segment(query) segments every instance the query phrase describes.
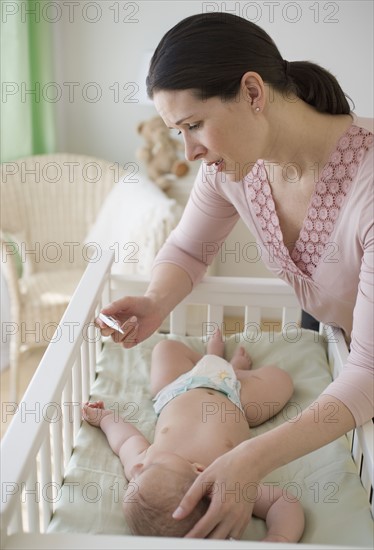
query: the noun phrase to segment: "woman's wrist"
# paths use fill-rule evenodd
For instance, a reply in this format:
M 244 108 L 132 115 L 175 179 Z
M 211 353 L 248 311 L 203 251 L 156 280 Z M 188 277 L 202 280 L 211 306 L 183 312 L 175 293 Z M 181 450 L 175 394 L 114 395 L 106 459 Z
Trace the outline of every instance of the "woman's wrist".
M 261 436 L 257 436 L 242 443 L 235 449 L 241 456 L 246 470 L 250 472 L 251 480 L 255 483 L 260 483 L 263 478 L 272 471 L 271 467 L 267 465 L 266 454 L 267 456 L 268 451 L 261 441 L 258 441 Z
M 279 455 L 276 450 L 278 446 L 276 445 L 277 434 L 274 433 L 275 429 L 270 431 L 273 433 L 267 432 L 252 438 L 240 444 L 237 448 L 242 454 L 246 461 L 246 466 L 250 471 L 254 481 L 261 482 L 264 477 L 265 477 L 277 468 L 283 465 Z
M 178 304 L 182 301 L 184 297 L 190 293 L 192 289 L 192 283 L 188 274 L 183 269 L 173 264 L 165 263 L 157 266 L 153 269 L 151 281 L 147 290 L 145 296 L 150 299 L 157 308 L 160 315 L 164 321 L 167 316 L 174 308 Z

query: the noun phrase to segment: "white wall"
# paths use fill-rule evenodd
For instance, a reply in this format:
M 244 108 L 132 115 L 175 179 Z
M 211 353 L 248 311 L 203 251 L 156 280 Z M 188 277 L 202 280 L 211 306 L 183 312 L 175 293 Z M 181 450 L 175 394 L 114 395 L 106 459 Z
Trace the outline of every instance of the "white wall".
M 165 32 L 182 18 L 206 10 L 229 11 L 248 18 L 260 25 L 273 37 L 283 56 L 289 60 L 310 60 L 321 64 L 336 75 L 346 93 L 354 99 L 357 113 L 363 116 L 373 116 L 373 5 L 371 1 L 261 1 L 224 2 L 172 1 L 100 1 L 92 2 L 83 0 L 76 6 L 67 6 L 78 2 L 61 2 L 61 19 L 54 24 L 56 70 L 55 79 L 62 91 L 62 99 L 58 102 L 59 114 L 59 150 L 97 155 L 121 163 L 135 161 L 135 149 L 141 142 L 135 131 L 138 122 L 149 117 L 155 112 L 153 108 L 126 101 L 139 83 L 139 68 L 144 50 L 154 49 Z M 119 86 L 119 97 L 114 96 Z M 135 93 L 133 99 L 140 96 Z

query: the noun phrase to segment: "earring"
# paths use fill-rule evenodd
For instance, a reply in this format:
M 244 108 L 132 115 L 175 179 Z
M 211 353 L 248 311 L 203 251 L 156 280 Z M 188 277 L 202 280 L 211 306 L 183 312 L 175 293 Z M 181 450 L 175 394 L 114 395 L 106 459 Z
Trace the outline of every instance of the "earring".
M 256 107 L 255 111 L 258 112 L 260 112 L 260 108 L 258 107 Z

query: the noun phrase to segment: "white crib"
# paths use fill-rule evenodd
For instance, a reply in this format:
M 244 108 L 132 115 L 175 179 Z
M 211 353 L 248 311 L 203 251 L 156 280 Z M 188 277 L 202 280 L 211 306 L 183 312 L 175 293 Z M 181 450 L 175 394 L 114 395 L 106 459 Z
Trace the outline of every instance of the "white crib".
M 53 499 L 45 498 L 44 490 L 62 485 L 64 478 L 64 470 L 69 461 L 81 423 L 80 405 L 89 398 L 91 385 L 95 377 L 97 355 L 101 347 L 101 338 L 92 321 L 104 304 L 121 296 L 142 294 L 146 286 L 146 280 L 111 276 L 112 254 L 107 253 L 97 262 L 89 265 L 57 330 L 20 404 L 3 402 L 4 412 L 14 416 L 2 442 L 1 477 L 2 481 L 1 516 L 1 549 L 52 548 L 56 549 L 137 548 L 142 549 L 193 548 L 258 548 L 258 542 L 242 541 L 221 541 L 135 537 L 89 534 L 46 533 L 54 508 Z M 299 306 L 291 288 L 279 280 L 207 277 L 170 315 L 170 332 L 184 336 L 189 327 L 188 304 L 207 304 L 207 322 L 222 324 L 225 306 L 244 307 L 245 323 L 260 323 L 262 307 L 283 308 L 282 326 L 295 323 L 299 313 Z M 368 505 L 373 513 L 372 495 L 373 477 L 373 423 L 368 423 L 348 436 L 352 442 L 352 454 L 368 498 Z M 323 327 L 328 343 L 328 354 L 332 372 L 335 377 L 343 365 L 348 352 L 341 334 L 329 327 Z M 279 544 L 262 543 L 263 548 L 277 548 Z M 252 304 L 248 308 L 242 304 Z M 295 546 L 312 547 L 300 544 Z

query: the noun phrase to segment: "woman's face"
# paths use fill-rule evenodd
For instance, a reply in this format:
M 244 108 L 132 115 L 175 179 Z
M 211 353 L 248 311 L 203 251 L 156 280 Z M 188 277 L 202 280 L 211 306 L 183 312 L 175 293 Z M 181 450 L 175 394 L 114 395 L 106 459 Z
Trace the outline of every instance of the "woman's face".
M 162 91 L 155 92 L 154 97 L 155 107 L 167 126 L 179 130 L 183 137 L 185 144 L 185 155 L 188 161 L 201 160 L 211 166 L 210 170 L 222 172 L 229 181 L 239 181 L 248 173 L 253 165 L 261 156 L 261 130 L 254 109 L 253 101 L 240 94 L 237 99 L 228 102 L 216 97 L 203 101 L 196 98 L 190 90 L 174 91 Z

